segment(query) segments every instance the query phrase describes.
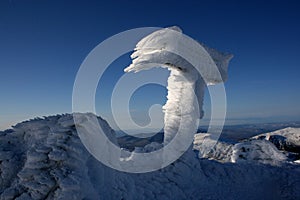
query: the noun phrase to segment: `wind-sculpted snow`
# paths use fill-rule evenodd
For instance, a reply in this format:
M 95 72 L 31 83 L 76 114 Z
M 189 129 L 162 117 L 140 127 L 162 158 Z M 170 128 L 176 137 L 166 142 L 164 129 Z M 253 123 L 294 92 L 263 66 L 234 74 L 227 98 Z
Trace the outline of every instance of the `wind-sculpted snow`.
M 262 140 L 251 140 L 253 141 L 249 141 L 236 144 L 233 148 L 232 162 L 243 162 L 247 161 L 254 162 L 252 161 L 260 162 L 264 164 L 278 165 L 282 162 L 287 160 L 287 157 L 276 148 L 271 142 Z
M 198 119 L 203 117 L 203 112 L 202 108 L 204 95 L 205 86 L 223 82 L 227 80 L 227 72 L 228 64 L 233 55 L 225 54 L 211 48 L 204 46 L 183 34 L 179 27 L 168 27 L 154 32 L 142 39 L 136 46 L 135 51 L 131 56 L 132 60 L 132 64 L 123 71 L 128 72 L 138 72 L 142 70 L 147 70 L 156 67 L 168 68 L 170 71 L 170 75 L 168 79 L 168 90 L 167 101 L 163 108 L 165 114 L 164 119 L 164 144 L 169 143 L 180 130 L 180 127 L 194 127 Z M 190 118 L 182 120 L 184 116 L 188 116 Z
M 195 134 L 193 145 L 195 145 L 193 147 L 194 149 L 199 151 L 199 157 L 207 158 L 209 159 L 213 159 L 222 162 L 230 162 L 231 160 L 233 144 L 228 143 L 220 141 L 219 140 L 210 151 L 206 154 L 201 154 L 203 146 L 203 142 L 211 140 L 209 137 L 209 134 L 205 133 L 197 133 L 199 134 Z
M 300 129 L 298 128 L 293 128 L 290 127 L 268 133 L 263 134 L 253 137 L 253 139 L 265 139 L 273 143 L 278 149 L 283 150 L 299 153 L 300 153 Z
M 238 163 L 249 162 L 258 164 L 259 163 L 267 164 L 276 166 L 277 165 L 283 165 L 289 162 L 295 164 L 299 162 L 300 156 L 300 145 L 299 147 L 300 139 L 300 128 L 285 128 L 280 130 L 268 133 L 261 134 L 245 140 L 235 143 L 235 144 L 227 142 L 222 141 L 218 141 L 214 147 L 208 154 L 202 156 L 206 158 L 213 159 L 222 162 L 231 162 Z M 196 134 L 194 141 L 194 149 L 201 151 L 204 138 L 209 138 L 209 134 L 205 134 Z
M 72 199 L 74 198 L 81 199 L 85 197 L 82 191 L 87 190 L 86 194 L 93 193 L 92 186 L 88 178 L 88 169 L 86 166 L 87 161 L 90 156 L 88 152 L 83 147 L 74 127 L 73 119 L 71 115 L 65 115 L 61 116 L 54 116 L 43 119 L 37 119 L 16 125 L 12 131 L 2 132 L 0 136 L 1 150 L 1 190 L 1 199 Z
M 213 157 L 198 158 L 199 150 L 204 133 L 195 135 L 194 149 L 190 148 L 182 157 L 172 164 L 165 168 L 157 171 L 141 174 L 133 174 L 116 171 L 105 166 L 91 156 L 82 144 L 79 138 L 71 115 L 58 115 L 29 121 L 18 124 L 11 130 L 0 132 L 0 199 L 107 199 L 238 199 L 300 199 L 299 189 L 300 185 L 300 169 L 298 165 L 286 163 L 279 166 L 273 166 L 269 164 L 263 164 L 254 160 L 247 162 L 230 163 L 227 154 L 232 154 L 232 144 L 221 143 L 217 145 L 215 152 L 210 155 L 217 157 L 220 162 L 215 162 Z M 98 118 L 101 126 L 106 132 L 109 138 L 115 142 L 114 132 L 104 120 Z M 150 143 L 145 148 L 140 147 L 134 152 L 148 151 L 160 147 L 160 143 Z M 81 114 L 82 121 L 89 119 L 89 114 Z
M 290 127 L 286 128 L 268 133 L 258 135 L 254 137 L 250 138 L 250 140 L 264 140 L 269 142 L 276 146 L 277 149 L 279 150 L 287 156 L 290 161 L 298 163 L 300 159 L 300 128 L 293 128 Z

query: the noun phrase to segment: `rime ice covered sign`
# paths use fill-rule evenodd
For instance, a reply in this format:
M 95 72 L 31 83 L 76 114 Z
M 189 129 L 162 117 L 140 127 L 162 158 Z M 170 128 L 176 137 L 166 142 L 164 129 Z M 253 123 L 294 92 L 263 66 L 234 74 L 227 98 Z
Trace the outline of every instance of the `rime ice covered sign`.
M 168 79 L 168 90 L 167 101 L 163 108 L 165 113 L 164 122 L 165 123 L 164 130 L 165 134 L 164 139 L 165 144 L 169 143 L 179 130 L 185 130 L 185 127 L 197 126 L 197 120 L 203 117 L 203 113 L 202 109 L 205 86 L 220 83 L 226 81 L 228 64 L 233 55 L 225 54 L 201 44 L 183 34 L 180 28 L 176 27 L 170 27 L 156 31 L 139 41 L 134 52 L 131 56 L 132 60 L 132 64 L 124 70 L 127 72 L 136 72 L 150 69 L 154 67 L 162 67 L 170 69 L 170 75 Z

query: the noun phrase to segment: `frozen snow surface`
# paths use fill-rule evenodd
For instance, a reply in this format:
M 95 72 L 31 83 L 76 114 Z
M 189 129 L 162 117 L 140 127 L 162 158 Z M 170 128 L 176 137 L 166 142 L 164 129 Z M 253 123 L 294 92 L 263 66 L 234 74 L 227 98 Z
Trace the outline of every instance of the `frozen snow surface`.
M 195 135 L 194 144 L 182 157 L 172 164 L 165 168 L 151 173 L 137 174 L 124 173 L 108 168 L 92 157 L 81 143 L 75 128 L 72 115 L 66 114 L 31 120 L 17 124 L 13 129 L 0 132 L 0 199 L 118 199 L 249 199 L 300 199 L 300 167 L 298 163 L 299 157 L 299 145 L 300 129 L 289 128 L 257 136 L 235 144 L 222 141 L 218 142 L 214 149 L 202 158 L 198 157 L 203 139 L 210 135 L 201 133 Z M 106 132 L 108 137 L 116 142 L 114 132 L 103 119 L 98 118 L 99 123 Z M 160 145 L 156 143 L 140 148 L 135 151 L 151 151 L 151 147 L 155 148 Z M 89 114 L 82 114 L 82 120 L 87 119 Z

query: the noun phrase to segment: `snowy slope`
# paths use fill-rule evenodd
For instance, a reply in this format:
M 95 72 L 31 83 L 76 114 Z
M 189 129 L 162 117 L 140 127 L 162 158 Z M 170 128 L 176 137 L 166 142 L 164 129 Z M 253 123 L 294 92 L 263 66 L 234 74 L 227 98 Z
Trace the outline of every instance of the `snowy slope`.
M 217 161 L 222 162 L 230 162 L 231 160 L 233 144 L 228 143 L 220 141 L 218 141 L 211 151 L 204 155 L 201 154 L 202 150 L 202 145 L 205 138 L 209 140 L 209 134 L 205 133 L 199 133 L 195 135 L 193 145 L 193 149 L 199 151 L 199 157 L 200 157 L 217 160 Z
M 54 198 L 61 199 L 82 198 L 86 196 L 82 194 L 83 190 L 89 191 L 85 194 L 93 193 L 92 186 L 88 178 L 88 169 L 86 165 L 90 156 L 81 143 L 74 128 L 73 119 L 71 115 L 65 115 L 61 116 L 53 116 L 42 119 L 38 119 L 21 123 L 15 126 L 12 131 L 2 132 L 0 136 L 0 144 L 1 176 L 0 180 L 1 186 L 2 199 L 13 199 L 17 197 L 20 199 L 41 199 L 45 198 L 52 199 Z
M 231 162 L 235 163 L 239 162 L 243 162 L 260 163 L 272 165 L 282 165 L 290 162 L 294 164 L 299 163 L 300 155 L 300 128 L 286 128 L 268 133 L 258 135 L 248 139 L 243 140 L 234 144 L 227 142 L 222 141 L 218 141 L 214 148 L 206 155 L 202 157 L 216 160 L 222 162 Z M 195 135 L 194 144 L 194 149 L 201 151 L 202 143 L 205 137 L 209 138 L 209 134 L 200 133 Z
M 231 154 L 233 144 L 217 144 L 217 149 L 222 150 L 222 154 L 216 150 L 215 155 L 221 160 L 227 160 L 223 163 L 203 158 L 199 159 L 198 157 L 202 135 L 198 134 L 194 144 L 194 149 L 190 148 L 178 161 L 161 170 L 143 174 L 132 174 L 120 172 L 106 167 L 96 160 L 86 151 L 77 134 L 71 115 L 59 115 L 37 119 L 18 124 L 11 130 L 0 132 L 0 199 L 270 199 L 300 199 L 300 169 L 298 165 L 288 163 L 278 166 L 249 162 L 243 162 L 231 163 L 228 156 L 222 157 L 221 155 Z M 99 124 L 107 131 L 107 135 L 113 140 L 114 132 L 105 121 L 99 118 Z
M 287 160 L 287 157 L 276 148 L 271 142 L 263 140 L 251 140 L 234 145 L 232 154 L 231 158 L 232 162 L 236 163 L 237 162 L 259 162 L 264 164 L 279 165 L 283 162 Z
M 295 128 L 289 127 L 283 129 L 263 134 L 258 135 L 254 137 L 250 138 L 250 140 L 263 140 L 268 141 L 274 145 L 279 150 L 285 155 L 287 156 L 289 160 L 294 162 L 299 163 L 300 157 L 300 128 Z
M 258 136 L 253 137 L 253 139 L 264 139 L 269 141 L 273 143 L 278 149 L 283 150 L 295 152 L 300 152 L 300 128 L 293 128 L 290 127 L 286 128 L 268 133 L 258 135 Z

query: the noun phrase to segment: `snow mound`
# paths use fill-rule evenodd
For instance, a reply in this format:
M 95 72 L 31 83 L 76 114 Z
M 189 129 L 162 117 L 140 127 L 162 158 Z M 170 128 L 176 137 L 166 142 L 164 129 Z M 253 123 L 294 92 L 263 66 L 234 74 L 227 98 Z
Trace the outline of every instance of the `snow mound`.
M 255 161 L 260 163 L 267 164 L 277 165 L 281 162 L 287 160 L 287 157 L 276 148 L 272 143 L 268 141 L 258 140 L 253 140 L 251 141 L 250 141 L 239 143 L 233 146 L 233 153 L 231 157 L 232 162 L 236 163 L 237 162 L 243 162 L 248 161 L 252 162 Z
M 197 133 L 199 134 L 195 134 L 194 139 L 194 144 L 193 142 L 194 148 L 193 146 L 194 149 L 199 151 L 199 157 L 205 158 L 212 159 L 222 162 L 231 162 L 232 150 L 233 145 L 232 144 L 220 141 L 218 141 L 211 151 L 206 154 L 203 155 L 201 152 L 203 152 L 202 145 L 205 138 L 206 143 L 207 142 L 212 142 L 209 136 L 210 136 L 210 134 L 204 133 Z
M 289 127 L 287 128 L 286 128 L 268 133 L 258 135 L 258 136 L 253 137 L 253 139 L 264 139 L 269 141 L 273 143 L 278 149 L 282 150 L 289 151 L 297 153 L 300 153 L 300 128 L 293 128 Z
M 12 131 L 1 132 L 0 137 L 0 187 L 1 199 L 82 199 L 85 197 L 96 195 L 88 175 L 87 163 L 91 156 L 85 149 L 81 143 L 76 131 L 72 115 L 59 115 L 24 122 L 16 125 Z M 109 127 L 105 121 L 99 118 L 99 124 L 103 127 Z M 111 130 L 108 134 L 115 134 Z M 85 115 L 81 115 L 83 120 Z
M 299 164 L 300 154 L 299 146 L 300 140 L 300 128 L 285 128 L 273 132 L 261 134 L 248 139 L 243 140 L 235 144 L 229 142 L 223 141 L 218 141 L 211 151 L 206 154 L 205 155 L 201 154 L 202 148 L 202 144 L 205 137 L 207 142 L 210 142 L 210 134 L 204 133 L 206 134 L 200 133 L 196 134 L 194 140 L 194 149 L 199 150 L 199 157 L 211 159 L 221 162 L 231 162 L 235 163 L 248 162 L 259 164 L 260 163 L 272 165 L 283 165 L 290 162 L 295 164 Z

